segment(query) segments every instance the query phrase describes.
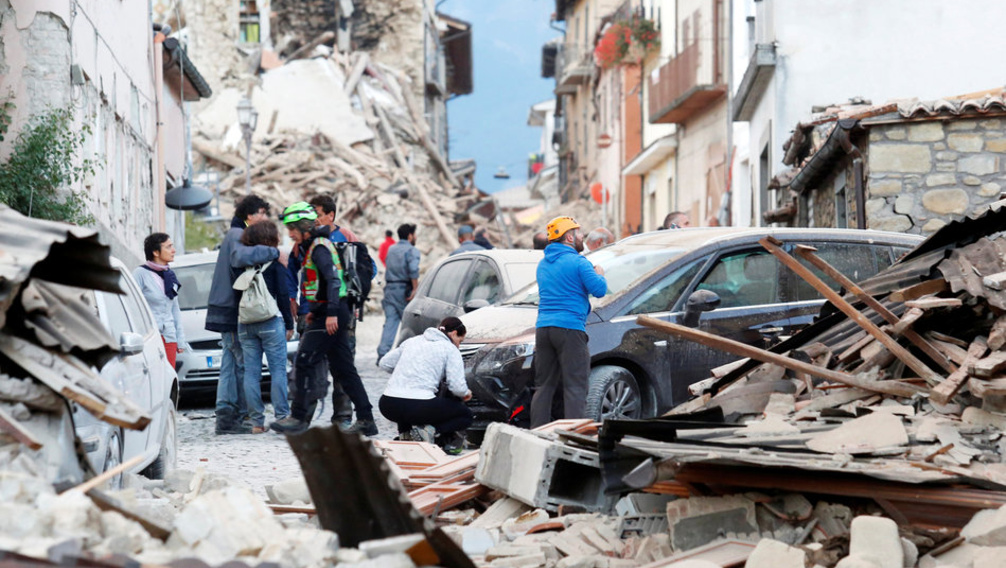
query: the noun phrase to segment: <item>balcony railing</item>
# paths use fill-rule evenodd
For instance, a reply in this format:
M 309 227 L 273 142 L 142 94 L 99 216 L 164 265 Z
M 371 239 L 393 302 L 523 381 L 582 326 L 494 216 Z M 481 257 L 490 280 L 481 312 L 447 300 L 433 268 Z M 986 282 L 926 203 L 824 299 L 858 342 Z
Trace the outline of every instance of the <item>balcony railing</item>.
M 650 78 L 648 104 L 650 123 L 681 123 L 698 113 L 726 95 L 726 86 L 713 68 L 717 50 L 713 49 L 712 57 L 707 57 L 708 61 L 702 61 L 701 42 L 694 42 L 659 69 L 656 79 Z M 701 73 L 703 65 L 710 68 L 707 72 Z
M 559 78 L 556 89 L 557 94 L 570 93 L 575 93 L 577 85 L 588 84 L 594 67 L 593 51 L 586 46 L 566 44 L 560 48 L 556 61 L 556 68 Z

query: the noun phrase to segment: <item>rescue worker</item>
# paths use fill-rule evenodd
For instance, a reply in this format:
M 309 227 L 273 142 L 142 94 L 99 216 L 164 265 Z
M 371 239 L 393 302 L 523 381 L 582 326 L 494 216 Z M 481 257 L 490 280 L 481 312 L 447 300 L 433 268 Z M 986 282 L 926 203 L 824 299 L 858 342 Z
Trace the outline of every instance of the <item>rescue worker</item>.
M 565 418 L 584 418 L 590 363 L 585 325 L 590 309 L 589 296 L 602 297 L 608 291 L 603 269 L 579 254 L 584 247 L 580 226 L 571 216 L 556 217 L 548 223 L 546 231 L 549 241 L 536 272 L 539 294 L 538 314 L 536 324 L 534 365 L 536 389 L 532 398 L 530 410 L 531 428 L 552 422 L 552 401 L 556 390 L 562 388 Z
M 381 302 L 385 313 L 385 319 L 378 351 L 378 361 L 392 349 L 405 307 L 413 298 L 418 285 L 419 269 L 421 254 L 415 246 L 416 238 L 416 226 L 412 224 L 404 224 L 398 227 L 397 232 L 400 240 L 390 248 L 386 260 L 384 297 Z
M 351 315 L 345 300 L 346 288 L 338 255 L 329 237 L 330 227 L 315 225 L 317 214 L 308 203 L 299 202 L 287 207 L 283 214 L 283 220 L 293 241 L 299 242 L 297 251 L 303 262 L 301 273 L 301 293 L 308 303 L 307 326 L 300 340 L 295 366 L 295 381 L 291 399 L 291 415 L 269 425 L 272 430 L 283 433 L 298 433 L 307 429 L 313 416 L 317 401 L 326 395 L 329 386 L 325 371 L 326 356 L 338 374 L 336 378 L 354 401 L 359 394 L 354 392 L 352 386 L 362 384 L 354 364 L 347 333 Z M 357 405 L 358 420 L 373 420 L 368 400 L 366 408 Z

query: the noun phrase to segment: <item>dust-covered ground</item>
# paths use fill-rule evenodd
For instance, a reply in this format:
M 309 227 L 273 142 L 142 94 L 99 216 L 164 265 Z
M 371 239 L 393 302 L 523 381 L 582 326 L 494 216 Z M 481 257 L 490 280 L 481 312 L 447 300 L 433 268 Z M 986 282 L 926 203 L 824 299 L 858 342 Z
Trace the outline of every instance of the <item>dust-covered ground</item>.
M 256 493 L 265 496 L 264 486 L 300 475 L 300 467 L 284 436 L 271 431 L 264 434 L 232 435 L 218 436 L 214 434 L 213 401 L 205 400 L 198 408 L 186 407 L 185 400 L 178 419 L 178 468 L 193 470 L 202 467 L 208 472 L 223 474 L 249 485 Z M 381 415 L 376 407 L 390 375 L 376 366 L 376 352 L 384 319 L 382 314 L 371 314 L 357 324 L 357 342 L 356 365 L 374 407 L 374 415 L 380 430 L 375 439 L 390 439 L 397 434 L 396 426 Z M 311 423 L 315 426 L 329 426 L 332 412 L 331 398 L 327 396 L 322 413 Z M 273 420 L 271 405 L 266 404 L 266 424 Z

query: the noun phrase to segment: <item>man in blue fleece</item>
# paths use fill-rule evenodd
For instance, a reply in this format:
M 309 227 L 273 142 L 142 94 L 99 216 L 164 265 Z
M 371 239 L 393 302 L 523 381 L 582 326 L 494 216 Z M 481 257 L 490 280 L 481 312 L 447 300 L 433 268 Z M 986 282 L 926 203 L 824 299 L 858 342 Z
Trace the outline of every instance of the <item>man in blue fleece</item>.
M 590 359 L 585 328 L 586 319 L 590 311 L 589 296 L 603 297 L 608 289 L 602 267 L 594 266 L 579 254 L 584 249 L 583 236 L 578 223 L 571 217 L 557 217 L 548 223 L 546 231 L 549 243 L 537 268 L 539 299 L 534 360 L 536 389 L 532 398 L 530 412 L 531 428 L 537 427 L 552 421 L 552 400 L 557 388 L 562 388 L 565 418 L 585 418 L 585 402 L 590 366 Z

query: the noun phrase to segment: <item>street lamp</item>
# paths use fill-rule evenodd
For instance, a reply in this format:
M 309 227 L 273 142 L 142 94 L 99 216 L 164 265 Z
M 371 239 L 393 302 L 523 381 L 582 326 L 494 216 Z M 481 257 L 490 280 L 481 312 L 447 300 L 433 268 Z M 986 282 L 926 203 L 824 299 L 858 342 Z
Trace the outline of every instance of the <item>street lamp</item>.
M 250 152 L 252 141 L 252 135 L 256 127 L 258 114 L 249 98 L 243 97 L 237 107 L 238 119 L 242 130 L 243 136 L 246 146 L 246 185 L 247 193 L 251 194 L 252 188 L 250 174 Z

